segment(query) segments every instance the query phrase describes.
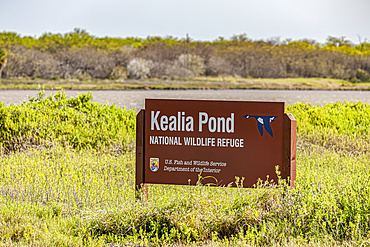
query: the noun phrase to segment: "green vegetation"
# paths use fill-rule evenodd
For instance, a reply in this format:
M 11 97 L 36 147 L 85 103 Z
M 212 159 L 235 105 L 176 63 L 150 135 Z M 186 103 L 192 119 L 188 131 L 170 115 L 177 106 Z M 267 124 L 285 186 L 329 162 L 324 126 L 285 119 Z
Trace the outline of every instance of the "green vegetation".
M 76 80 L 82 82 L 93 80 L 115 80 L 156 78 L 174 81 L 202 76 L 209 77 L 259 78 L 320 78 L 346 80 L 352 83 L 370 82 L 370 44 L 364 42 L 358 45 L 354 45 L 344 38 L 329 37 L 324 45 L 311 40 L 302 40 L 298 41 L 260 40 L 252 41 L 243 34 L 233 36 L 228 40 L 221 37 L 215 41 L 209 42 L 193 41 L 189 39 L 179 39 L 172 37 L 123 38 L 97 37 L 91 35 L 84 30 L 76 29 L 72 32 L 64 34 L 47 33 L 38 38 L 32 37 L 23 37 L 15 33 L 4 32 L 0 33 L 0 48 L 7 52 L 8 64 L 3 72 L 3 77 L 7 79 L 17 79 L 22 78 L 33 80 L 43 79 L 53 81 L 68 80 Z
M 79 97 L 67 99 L 63 92 L 59 92 L 46 98 L 43 92 L 39 92 L 38 96 L 20 105 L 13 105 L 6 107 L 4 103 L 0 103 L 0 148 L 6 152 L 24 149 L 30 146 L 42 147 L 46 147 L 58 145 L 69 147 L 79 150 L 84 149 L 94 149 L 100 151 L 114 147 L 118 151 L 125 152 L 133 148 L 130 145 L 135 134 L 135 112 L 132 110 L 127 111 L 123 108 L 119 108 L 113 105 L 103 105 L 91 102 L 92 94 L 80 94 Z
M 0 85 L 0 89 L 31 89 L 35 90 L 42 89 L 85 90 L 172 90 L 197 89 L 201 90 L 216 89 L 261 89 L 270 90 L 277 89 L 281 90 L 285 89 L 292 90 L 370 90 L 370 83 L 353 83 L 348 81 L 336 79 L 314 78 L 297 78 L 275 79 L 220 77 L 196 77 L 189 79 L 166 79 L 168 80 L 158 79 L 134 80 L 135 79 L 100 80 L 92 79 L 88 81 L 80 81 L 76 79 L 53 81 L 55 80 L 31 79 L 3 79 Z
M 169 245 L 244 246 L 364 246 L 370 242 L 370 180 L 369 165 L 370 106 L 361 102 L 353 103 L 346 102 L 316 106 L 304 103 L 287 106 L 285 111 L 293 113 L 298 123 L 297 188 L 290 188 L 283 180 L 276 185 L 262 180 L 254 189 L 193 186 L 148 185 L 148 199 L 144 191 L 142 200 L 136 201 L 134 187 L 134 152 L 130 151 L 134 140 L 135 113 L 118 107 L 91 103 L 91 94 L 85 94 L 67 100 L 62 92 L 52 97 L 40 96 L 18 106 L 0 107 L 9 116 L 0 120 L 2 144 L 10 133 L 16 133 L 19 140 L 32 141 L 36 145 L 10 149 L 3 145 L 0 160 L 0 239 L 3 246 L 101 246 L 106 244 L 135 246 L 133 244 L 156 246 Z M 100 143 L 92 142 L 90 138 L 81 138 L 79 143 L 74 142 L 75 132 L 80 131 L 81 122 L 88 124 L 88 129 Z M 108 136 L 102 125 L 118 130 L 116 136 Z M 48 146 L 49 136 L 61 141 Z M 120 149 L 127 152 L 117 152 L 116 143 L 120 143 Z M 49 122 L 48 135 L 42 134 L 47 130 L 44 126 Z M 55 119 L 63 116 L 67 119 L 59 122 Z M 21 121 L 28 121 L 27 126 Z M 111 138 L 116 141 L 105 141 Z
M 118 50 L 126 47 L 124 46 L 131 46 L 135 48 L 145 47 L 154 44 L 164 44 L 169 46 L 173 46 L 187 44 L 194 46 L 204 43 L 205 44 L 232 46 L 236 44 L 242 45 L 247 45 L 251 43 L 257 43 L 261 45 L 267 44 L 273 46 L 275 45 L 294 46 L 313 50 L 318 48 L 328 50 L 337 51 L 353 55 L 356 54 L 366 56 L 370 55 L 370 43 L 364 42 L 358 45 L 354 45 L 343 37 L 336 37 L 328 36 L 326 44 L 320 44 L 313 40 L 306 39 L 298 41 L 288 40 L 280 41 L 271 39 L 266 41 L 261 40 L 253 41 L 246 36 L 246 34 L 234 35 L 229 40 L 221 37 L 213 41 L 195 41 L 187 39 L 180 39 L 175 37 L 169 36 L 163 38 L 157 36 L 153 37 L 149 36 L 145 38 L 129 37 L 125 38 L 97 37 L 91 35 L 85 30 L 76 27 L 72 32 L 61 34 L 46 33 L 38 38 L 27 36 L 22 36 L 13 32 L 0 32 L 0 45 L 7 47 L 18 45 L 24 46 L 27 48 L 36 48 L 43 51 L 54 51 L 58 49 L 87 47 L 91 46 L 100 49 Z

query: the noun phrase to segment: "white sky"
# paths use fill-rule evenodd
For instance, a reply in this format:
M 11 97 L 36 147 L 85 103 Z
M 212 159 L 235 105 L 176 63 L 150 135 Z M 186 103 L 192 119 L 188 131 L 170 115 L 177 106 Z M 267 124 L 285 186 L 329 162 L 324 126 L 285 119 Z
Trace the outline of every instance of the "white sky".
M 323 43 L 329 35 L 337 37 L 343 36 L 355 43 L 359 43 L 359 35 L 364 40 L 370 41 L 370 0 L 226 0 L 57 0 L 0 0 L 0 31 L 11 31 L 24 35 L 39 36 L 45 32 L 60 33 L 72 32 L 75 27 L 84 29 L 91 34 L 100 37 L 138 37 L 145 38 L 149 35 L 163 37 L 170 35 L 183 39 L 188 33 L 193 40 L 215 40 L 219 35 L 229 39 L 233 34 L 246 33 L 248 37 L 254 40 L 278 37 L 282 40 L 289 38 L 296 40 L 306 38 L 316 40 Z

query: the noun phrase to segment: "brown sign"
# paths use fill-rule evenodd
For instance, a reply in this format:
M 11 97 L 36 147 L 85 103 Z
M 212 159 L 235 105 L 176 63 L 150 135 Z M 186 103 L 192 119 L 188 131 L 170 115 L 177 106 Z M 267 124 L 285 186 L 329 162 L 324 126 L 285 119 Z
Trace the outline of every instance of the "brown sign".
M 276 166 L 279 166 L 282 178 L 290 177 L 291 181 L 295 181 L 295 161 L 296 123 L 292 115 L 283 113 L 286 105 L 282 102 L 213 101 L 193 100 L 172 100 L 146 99 L 145 108 L 137 116 L 137 148 L 136 181 L 137 186 L 144 183 L 190 185 L 194 185 L 199 181 L 203 184 L 226 185 L 236 186 L 236 177 L 244 178 L 243 187 L 251 187 L 260 179 L 264 180 L 268 178 L 277 181 Z M 199 180 L 199 174 L 205 179 Z

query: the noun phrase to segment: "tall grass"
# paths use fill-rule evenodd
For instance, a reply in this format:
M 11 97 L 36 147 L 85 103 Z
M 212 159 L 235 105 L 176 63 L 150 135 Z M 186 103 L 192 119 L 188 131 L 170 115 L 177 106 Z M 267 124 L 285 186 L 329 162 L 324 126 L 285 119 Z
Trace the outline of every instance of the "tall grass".
M 261 180 L 254 189 L 196 186 L 149 185 L 147 196 L 144 190 L 142 200 L 135 200 L 134 183 L 134 152 L 114 152 L 114 145 L 99 150 L 64 144 L 39 149 L 31 148 L 7 153 L 0 156 L 0 238 L 2 245 L 79 246 L 125 245 L 168 245 L 249 246 L 348 246 L 366 245 L 370 240 L 370 205 L 369 122 L 370 108 L 368 104 L 347 102 L 318 106 L 303 103 L 287 106 L 287 112 L 292 112 L 298 121 L 297 186 L 291 189 L 282 179 L 277 185 Z M 133 113 L 127 121 L 135 121 Z

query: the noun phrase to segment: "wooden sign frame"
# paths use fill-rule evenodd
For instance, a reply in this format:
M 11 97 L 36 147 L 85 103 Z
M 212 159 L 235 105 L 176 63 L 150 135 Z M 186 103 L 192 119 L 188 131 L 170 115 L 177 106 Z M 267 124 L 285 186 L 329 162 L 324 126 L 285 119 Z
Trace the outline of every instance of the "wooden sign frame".
M 295 119 L 292 114 L 288 113 L 284 113 L 283 118 L 283 122 L 282 153 L 283 160 L 280 169 L 281 173 L 280 175 L 282 179 L 287 179 L 291 186 L 295 188 L 296 174 L 296 140 L 297 136 L 296 132 L 297 124 Z M 141 190 L 144 184 L 148 183 L 145 177 L 145 160 L 146 156 L 145 151 L 146 146 L 145 142 L 145 138 L 148 133 L 145 133 L 146 119 L 146 109 L 141 109 L 137 115 L 136 120 L 136 163 L 135 186 L 137 191 Z M 220 101 L 217 103 L 222 104 L 229 101 Z M 164 184 L 167 182 L 159 182 Z M 199 104 L 199 101 L 194 102 Z M 265 179 L 262 176 L 261 179 Z M 208 102 L 206 101 L 200 101 L 203 102 Z

